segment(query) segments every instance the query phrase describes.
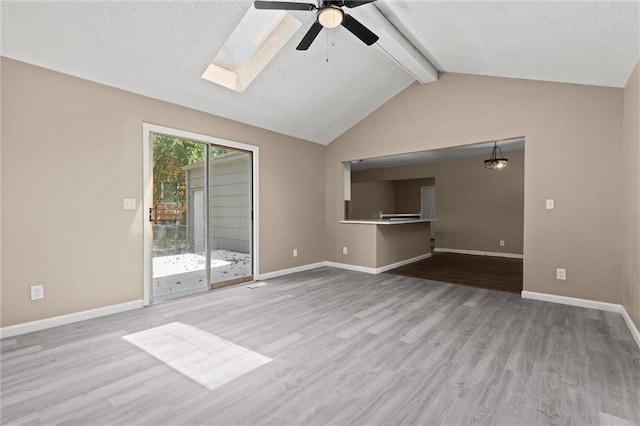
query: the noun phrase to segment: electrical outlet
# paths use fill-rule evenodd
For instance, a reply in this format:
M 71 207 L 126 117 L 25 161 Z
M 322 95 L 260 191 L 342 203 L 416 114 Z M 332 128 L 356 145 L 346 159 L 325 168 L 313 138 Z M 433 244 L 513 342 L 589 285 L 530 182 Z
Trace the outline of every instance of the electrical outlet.
M 293 249 L 293 257 L 297 257 L 298 255 L 298 251 L 297 249 Z
M 555 203 L 554 199 L 547 199 L 546 202 L 546 209 L 549 210 L 553 210 L 555 207 Z
M 347 255 L 348 253 L 348 249 L 345 245 L 345 247 L 343 247 L 343 255 Z
M 556 271 L 556 279 L 559 280 L 566 280 L 566 269 L 562 268 L 557 268 Z
M 500 240 L 499 244 L 500 244 L 501 247 L 504 247 L 505 245 L 505 240 Z
M 44 298 L 44 294 L 43 285 L 36 285 L 30 287 L 31 296 L 31 300 L 37 300 L 42 299 Z

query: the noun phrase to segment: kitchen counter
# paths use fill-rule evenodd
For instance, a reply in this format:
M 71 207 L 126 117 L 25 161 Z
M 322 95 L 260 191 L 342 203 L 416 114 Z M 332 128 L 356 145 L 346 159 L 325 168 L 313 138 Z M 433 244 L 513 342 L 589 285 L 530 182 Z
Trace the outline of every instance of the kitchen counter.
M 340 220 L 340 224 L 362 224 L 385 225 L 396 225 L 416 223 L 426 223 L 435 221 L 438 219 L 424 219 L 420 218 L 418 219 L 366 219 L 344 220 Z
M 377 273 L 391 269 L 427 257 L 430 252 L 430 229 L 435 219 L 405 218 L 401 219 L 340 220 L 335 249 L 335 258 L 337 262 L 366 268 Z

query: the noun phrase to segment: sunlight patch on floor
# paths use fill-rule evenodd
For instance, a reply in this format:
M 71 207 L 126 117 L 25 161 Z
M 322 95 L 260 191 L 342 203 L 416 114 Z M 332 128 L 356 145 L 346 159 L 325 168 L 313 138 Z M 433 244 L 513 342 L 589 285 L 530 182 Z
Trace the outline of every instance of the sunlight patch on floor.
M 272 361 L 272 359 L 192 326 L 178 322 L 168 324 L 124 336 L 122 338 L 189 378 L 211 390 L 215 389 L 255 369 Z

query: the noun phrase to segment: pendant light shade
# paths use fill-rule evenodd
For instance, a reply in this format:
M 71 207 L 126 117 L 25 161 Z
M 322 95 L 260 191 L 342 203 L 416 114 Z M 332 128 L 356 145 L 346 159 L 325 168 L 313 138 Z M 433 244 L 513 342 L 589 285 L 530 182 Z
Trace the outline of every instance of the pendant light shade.
M 497 145 L 497 141 L 495 140 L 490 159 L 484 160 L 484 167 L 488 169 L 498 170 L 507 167 L 508 163 L 508 159 L 503 157 L 501 150 Z

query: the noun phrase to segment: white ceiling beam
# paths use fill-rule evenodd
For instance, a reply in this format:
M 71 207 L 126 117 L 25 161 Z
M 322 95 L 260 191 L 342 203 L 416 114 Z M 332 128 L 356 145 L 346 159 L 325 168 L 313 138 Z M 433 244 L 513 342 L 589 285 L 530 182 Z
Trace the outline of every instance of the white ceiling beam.
M 437 81 L 438 77 L 438 71 L 395 27 L 373 3 L 350 9 L 348 12 L 379 36 L 376 46 L 379 48 L 415 79 L 422 84 Z

